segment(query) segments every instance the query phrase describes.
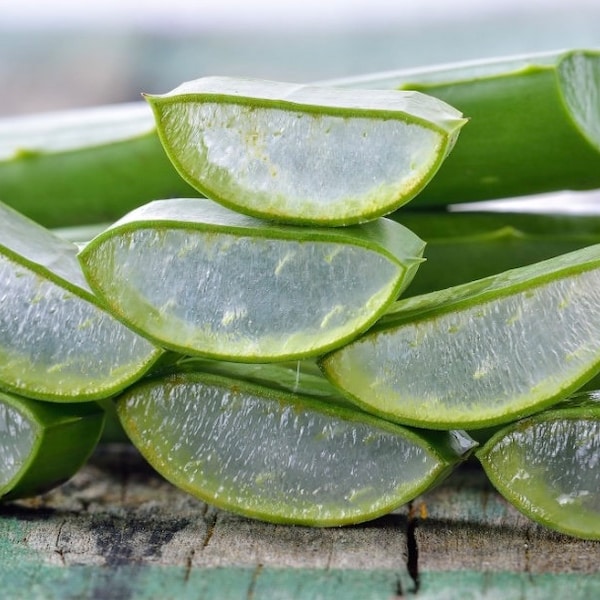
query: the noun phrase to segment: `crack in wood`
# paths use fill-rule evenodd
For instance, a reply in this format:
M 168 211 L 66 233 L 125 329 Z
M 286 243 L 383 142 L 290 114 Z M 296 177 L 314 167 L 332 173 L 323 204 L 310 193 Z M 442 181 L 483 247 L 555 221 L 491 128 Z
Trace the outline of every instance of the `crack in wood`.
M 185 558 L 185 562 L 184 581 L 187 583 L 189 580 L 191 573 L 193 561 L 193 558 L 195 554 L 195 549 L 192 548 Z
M 254 570 L 247 590 L 246 600 L 252 600 L 254 599 L 257 581 L 263 569 L 263 564 L 259 563 Z
M 402 581 L 400 576 L 399 575 L 396 579 L 395 583 L 394 592 L 394 600 L 400 600 L 405 597 L 404 596 Z
M 64 554 L 64 549 L 59 544 L 63 529 L 67 521 L 63 519 L 60 523 L 58 529 L 57 534 L 55 540 L 55 544 L 54 553 L 58 554 L 63 565 L 66 566 L 66 562 Z
M 524 538 L 525 536 L 524 549 L 524 572 L 531 583 L 533 580 L 533 575 L 531 571 L 531 556 L 530 552 L 531 538 L 531 532 L 529 526 L 525 531 Z
M 333 536 L 330 533 L 329 538 L 329 540 L 327 558 L 325 568 L 326 571 L 329 571 L 332 563 L 335 544 Z
M 207 509 L 203 516 L 206 522 L 207 530 L 206 528 L 206 533 L 202 542 L 202 548 L 205 549 L 209 544 L 213 536 L 216 527 L 218 515 L 217 511 L 210 511 Z
M 406 528 L 406 539 L 407 557 L 406 564 L 408 572 L 414 584 L 413 591 L 416 594 L 419 590 L 420 586 L 419 561 L 419 552 L 418 543 L 416 535 L 416 531 L 419 521 L 414 503 L 410 502 L 408 505 L 408 512 Z

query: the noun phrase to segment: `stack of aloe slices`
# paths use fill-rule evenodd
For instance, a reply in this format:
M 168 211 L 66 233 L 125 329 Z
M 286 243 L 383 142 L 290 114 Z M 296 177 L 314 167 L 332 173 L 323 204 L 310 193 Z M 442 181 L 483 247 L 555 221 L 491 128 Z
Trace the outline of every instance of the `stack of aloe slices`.
M 217 506 L 269 521 L 324 526 L 360 522 L 392 510 L 441 480 L 482 442 L 475 454 L 500 492 L 538 522 L 579 537 L 598 538 L 600 484 L 597 402 L 562 401 L 600 371 L 598 272 L 600 251 L 594 226 L 583 236 L 547 235 L 545 225 L 532 227 L 539 244 L 521 246 L 510 267 L 561 254 L 533 265 L 393 303 L 400 293 L 436 289 L 434 272 L 455 271 L 439 257 L 431 264 L 432 281 L 422 289 L 410 284 L 422 260 L 422 238 L 448 240 L 443 231 L 456 217 L 435 212 L 425 216 L 401 210 L 382 218 L 410 200 L 432 202 L 439 172 L 448 174 L 446 202 L 535 191 L 519 172 L 512 182 L 488 154 L 481 159 L 491 175 L 464 179 L 464 168 L 446 166 L 462 146 L 464 116 L 439 98 L 437 82 L 472 102 L 449 102 L 470 116 L 462 162 L 468 165 L 495 121 L 497 105 L 481 89 L 481 81 L 555 93 L 535 116 L 557 125 L 565 145 L 586 161 L 566 161 L 549 188 L 594 188 L 599 160 L 596 119 L 585 107 L 598 100 L 598 55 L 592 52 L 573 52 L 478 65 L 476 71 L 443 70 L 432 78 L 425 72 L 413 86 L 433 94 L 298 86 L 264 81 L 209 78 L 185 84 L 165 96 L 149 96 L 163 148 L 182 177 L 208 199 L 158 200 L 142 206 L 101 231 L 81 250 L 77 296 L 90 302 L 151 348 L 147 363 L 127 379 L 115 401 L 126 434 L 156 469 L 178 486 Z M 503 240 L 522 239 L 511 222 L 492 217 L 492 223 L 454 237 L 474 259 L 453 284 L 491 274 L 503 264 Z M 52 407 L 52 396 L 24 388 L 17 393 L 46 401 L 26 400 L 11 393 L 0 399 L 13 420 L 18 400 Z M 20 457 L 35 454 L 33 442 L 13 443 L 12 463 L 31 464 Z M 476 251 L 492 240 L 494 261 L 478 269 Z M 550 146 L 539 123 L 527 139 L 539 147 Z M 44 421 L 19 406 L 29 432 Z M 146 373 L 165 349 L 173 364 Z M 28 486 L 8 483 L 2 494 L 30 493 Z M 72 387 L 70 401 L 74 411 L 86 398 Z M 568 515 L 574 503 L 583 508 L 579 519 Z M 80 230 L 72 239 L 86 242 L 90 233 Z M 24 265 L 32 252 L 18 247 Z M 526 121 L 528 107 L 522 102 L 520 122 Z M 479 427 L 498 429 L 490 439 Z M 342 85 L 363 86 L 359 79 Z M 111 397 L 113 391 L 87 398 Z

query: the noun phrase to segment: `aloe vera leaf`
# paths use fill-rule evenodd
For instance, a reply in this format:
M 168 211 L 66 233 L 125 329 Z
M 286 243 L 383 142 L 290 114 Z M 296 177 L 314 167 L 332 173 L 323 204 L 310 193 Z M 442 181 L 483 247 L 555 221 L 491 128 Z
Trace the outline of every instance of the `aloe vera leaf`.
M 589 50 L 572 50 L 565 52 L 538 54 L 446 65 L 429 68 L 375 74 L 342 80 L 322 82 L 326 86 L 337 85 L 345 87 L 419 90 L 449 103 L 468 115 L 470 122 L 461 135 L 459 143 L 434 178 L 411 206 L 436 205 L 509 197 L 566 189 L 581 190 L 600 188 L 600 52 Z
M 410 500 L 445 476 L 473 447 L 472 441 L 462 432 L 445 432 L 430 436 L 383 421 L 362 413 L 312 398 L 213 374 L 188 372 L 155 379 L 146 379 L 126 391 L 118 401 L 117 410 L 125 430 L 134 444 L 154 468 L 173 484 L 213 505 L 251 517 L 273 522 L 319 526 L 343 525 L 375 518 Z
M 185 83 L 166 95 L 146 96 L 154 111 L 159 136 L 168 155 L 183 178 L 205 195 L 235 210 L 254 216 L 299 224 L 346 225 L 373 219 L 389 212 L 412 199 L 431 179 L 455 143 L 460 129 L 466 121 L 460 113 L 445 103 L 422 94 L 411 92 L 337 90 L 258 80 L 210 77 Z
M 600 371 L 600 244 L 456 287 L 399 301 L 370 331 L 345 347 L 325 356 L 320 365 L 329 379 L 364 409 L 402 423 L 433 428 L 455 427 L 473 429 L 511 421 L 546 407 L 567 396 Z
M 552 214 L 535 214 L 496 212 L 398 211 L 388 217 L 397 220 L 427 242 L 425 256 L 426 260 L 420 267 L 412 282 L 403 297 L 419 295 L 469 282 L 540 261 L 592 245 L 600 243 L 600 217 L 592 215 Z
M 52 404 L 21 397 L 0 391 L 0 499 L 7 500 L 38 495 L 68 480 L 87 460 L 99 440 L 104 425 L 104 413 L 100 406 L 93 402 L 62 404 Z
M 311 396 L 321 400 L 330 400 L 353 407 L 324 376 L 315 360 L 294 361 L 273 363 L 240 363 L 218 360 L 203 359 L 196 357 L 183 357 L 174 364 L 160 372 L 156 375 L 167 375 L 176 372 L 202 372 L 232 378 L 297 394 Z
M 600 396 L 596 393 L 575 396 L 572 403 L 564 402 L 553 408 L 507 426 L 495 433 L 476 453 L 490 480 L 497 490 L 521 511 L 534 520 L 555 530 L 585 539 L 600 539 Z
M 156 133 L 152 112 L 146 103 L 140 102 L 13 118 L 0 119 L 0 200 L 46 227 L 58 227 L 116 220 L 131 209 L 153 199 L 195 194 L 194 190 L 181 179 L 166 156 Z
M 107 397 L 119 391 L 146 372 L 161 355 L 162 351 L 124 326 L 110 315 L 89 289 L 77 260 L 77 248 L 10 208 L 0 204 L 0 387 L 29 397 L 60 402 L 76 402 Z
M 78 256 L 90 286 L 115 314 L 133 329 L 164 347 L 179 353 L 250 362 L 266 362 L 313 356 L 344 343 L 373 324 L 411 280 L 421 260 L 424 243 L 402 225 L 386 219 L 342 229 L 280 226 L 236 213 L 207 199 L 188 198 L 153 202 L 133 211 L 85 246 Z

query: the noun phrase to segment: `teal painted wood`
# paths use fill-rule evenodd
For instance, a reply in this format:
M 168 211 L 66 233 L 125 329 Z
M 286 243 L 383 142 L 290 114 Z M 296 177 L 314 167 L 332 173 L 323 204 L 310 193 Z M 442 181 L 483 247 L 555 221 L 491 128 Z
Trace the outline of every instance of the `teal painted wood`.
M 575 540 L 534 525 L 496 494 L 476 466 L 467 466 L 441 486 L 393 514 L 364 525 L 344 528 L 316 529 L 265 524 L 216 510 L 176 489 L 155 474 L 129 445 L 103 446 L 85 469 L 64 486 L 40 498 L 0 505 L 0 589 L 7 600 L 136 599 L 310 599 L 329 598 L 389 600 L 394 598 L 445 599 L 461 598 L 541 599 L 566 596 L 573 600 L 600 597 L 600 543 Z
M 561 597 L 580 598 L 596 598 L 600 592 L 600 578 L 593 576 L 543 574 L 532 578 L 524 574 L 512 573 L 484 573 L 471 571 L 451 572 L 428 572 L 424 574 L 422 586 L 416 594 L 413 588 L 403 590 L 402 583 L 393 571 L 382 571 L 251 568 L 236 567 L 193 570 L 187 575 L 184 570 L 173 567 L 129 566 L 112 569 L 87 567 L 77 568 L 44 567 L 34 575 L 20 567 L 8 577 L 5 569 L 0 575 L 0 582 L 13 600 L 74 600 L 84 598 L 102 599 L 179 600 L 218 599 L 223 600 L 326 600 L 338 597 L 347 600 L 391 600 L 395 598 L 417 598 L 421 600 L 439 600 L 460 598 L 466 600 L 481 598 L 504 600 L 544 600 Z M 25 574 L 32 583 L 22 585 Z

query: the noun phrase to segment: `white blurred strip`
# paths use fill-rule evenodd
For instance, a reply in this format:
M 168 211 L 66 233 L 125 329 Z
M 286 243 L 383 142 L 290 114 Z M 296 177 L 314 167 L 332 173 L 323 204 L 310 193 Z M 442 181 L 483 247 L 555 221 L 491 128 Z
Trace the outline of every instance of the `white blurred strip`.
M 450 212 L 504 212 L 569 214 L 596 215 L 600 214 L 600 190 L 591 190 L 593 191 L 579 192 L 565 191 L 518 198 L 458 204 L 449 207 Z

